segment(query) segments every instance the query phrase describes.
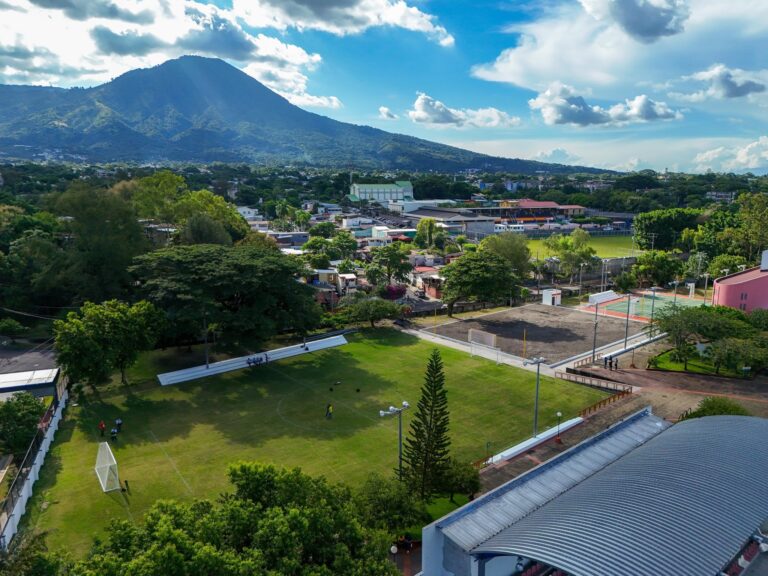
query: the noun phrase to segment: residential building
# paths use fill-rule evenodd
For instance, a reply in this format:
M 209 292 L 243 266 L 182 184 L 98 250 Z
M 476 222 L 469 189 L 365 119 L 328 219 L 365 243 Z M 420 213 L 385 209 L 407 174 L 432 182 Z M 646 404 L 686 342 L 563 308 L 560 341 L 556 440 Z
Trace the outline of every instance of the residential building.
M 737 195 L 737 192 L 715 191 L 710 191 L 706 193 L 706 198 L 713 201 L 717 202 L 731 204 L 735 199 Z
M 376 184 L 356 183 L 351 185 L 350 190 L 350 197 L 352 201 L 365 201 L 378 203 L 386 206 L 390 200 L 413 200 L 413 188 L 411 182 L 407 181 L 397 181 L 393 184 Z
M 715 280 L 713 288 L 713 304 L 732 307 L 747 312 L 760 308 L 768 309 L 768 250 L 763 252 L 760 266 L 724 276 Z

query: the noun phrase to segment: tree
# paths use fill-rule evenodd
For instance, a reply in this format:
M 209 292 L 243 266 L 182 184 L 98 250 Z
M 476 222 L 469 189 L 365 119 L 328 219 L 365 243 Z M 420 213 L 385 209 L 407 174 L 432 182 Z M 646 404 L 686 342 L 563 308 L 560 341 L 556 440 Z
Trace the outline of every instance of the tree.
M 309 235 L 312 237 L 320 237 L 324 238 L 329 239 L 335 234 L 336 230 L 336 226 L 331 222 L 322 222 L 312 226 L 309 230 Z
M 355 292 L 353 295 L 344 297 L 339 304 L 346 308 L 349 314 L 350 320 L 360 322 L 370 322 L 371 328 L 375 327 L 376 322 L 386 319 L 394 319 L 400 316 L 403 312 L 403 307 L 396 303 L 376 297 L 369 296 L 362 292 Z
M 372 264 L 379 266 L 382 270 L 388 284 L 392 284 L 393 281 L 404 282 L 407 278 L 407 274 L 412 270 L 412 266 L 408 261 L 407 257 L 395 243 L 372 250 Z
M 0 451 L 5 454 L 22 455 L 26 452 L 36 433 L 39 422 L 46 410 L 45 406 L 38 398 L 26 392 L 15 393 L 0 404 Z
M 250 230 L 249 226 L 233 204 L 228 203 L 224 198 L 213 193 L 208 190 L 200 190 L 183 194 L 174 204 L 172 208 L 174 221 L 183 226 L 194 216 L 203 214 L 220 223 L 234 241 L 244 238 Z
M 694 410 L 682 415 L 680 420 L 685 420 L 699 418 L 708 416 L 725 415 L 747 416 L 751 415 L 745 408 L 736 402 L 728 398 L 722 397 L 707 397 L 702 399 Z
M 0 548 L 0 576 L 63 576 L 64 572 L 63 567 L 65 563 L 59 554 L 49 553 L 45 542 L 46 532 L 34 532 L 25 530 L 20 532 L 15 536 L 6 549 Z
M 430 519 L 423 502 L 406 484 L 395 479 L 384 478 L 376 474 L 371 474 L 354 495 L 354 504 L 366 526 L 387 531 L 391 535 L 400 534 L 407 528 L 421 525 Z
M 707 270 L 713 278 L 717 278 L 740 271 L 740 266 L 747 266 L 747 261 L 744 257 L 727 254 L 722 254 L 714 257 L 709 265 Z
M 747 318 L 749 323 L 755 328 L 763 332 L 768 332 L 768 309 L 758 308 L 753 310 L 748 314 Z
M 724 338 L 711 343 L 704 352 L 704 356 L 710 360 L 714 366 L 716 374 L 719 374 L 722 367 L 731 369 L 735 369 L 742 358 L 743 354 L 751 345 L 750 341 L 737 338 Z
M 337 254 L 338 258 L 345 259 L 354 257 L 358 247 L 357 241 L 352 234 L 346 231 L 339 231 L 331 240 L 330 242 L 335 254 Z
M 419 247 L 424 248 L 431 248 L 434 244 L 434 238 L 436 230 L 436 221 L 432 218 L 423 218 L 418 221 L 416 235 L 414 239 L 414 244 Z
M 519 280 L 512 272 L 509 263 L 496 253 L 489 251 L 481 251 L 473 253 L 467 253 L 443 268 L 441 272 L 445 280 L 443 299 L 448 306 L 449 315 L 452 315 L 454 304 L 461 300 L 468 300 L 484 302 L 492 302 L 515 296 L 519 289 Z
M 614 284 L 618 290 L 622 293 L 628 293 L 634 288 L 636 288 L 638 283 L 637 278 L 632 272 L 625 271 L 620 274 L 614 278 Z
M 582 265 L 586 266 L 591 265 L 596 255 L 596 251 L 589 244 L 590 236 L 587 231 L 580 228 L 573 231 L 570 235 L 566 236 L 559 234 L 555 234 L 545 239 L 544 244 L 548 251 L 556 256 L 558 260 L 558 270 L 561 275 L 569 277 L 571 284 L 573 281 L 573 276 L 579 272 Z
M 182 244 L 209 244 L 232 245 L 232 238 L 223 225 L 223 224 L 202 213 L 193 215 L 189 218 L 179 234 L 179 242 Z
M 674 355 L 676 360 L 684 363 L 684 369 L 687 370 L 688 360 L 693 357 L 696 352 L 691 343 L 691 339 L 698 334 L 699 324 L 696 320 L 698 316 L 695 308 L 679 308 L 672 306 L 665 306 L 658 311 L 655 317 L 654 322 L 661 332 L 666 332 L 674 348 Z
M 152 348 L 162 330 L 164 319 L 163 314 L 146 300 L 132 305 L 112 299 L 101 304 L 85 303 L 79 312 L 70 312 L 65 321 L 58 320 L 54 323 L 55 345 L 57 360 L 64 368 L 71 380 L 77 381 L 80 375 L 93 384 L 100 378 L 106 376 L 113 368 L 120 371 L 122 383 L 126 383 L 125 371 L 137 360 L 139 352 Z
M 641 249 L 669 250 L 677 246 L 683 230 L 695 227 L 702 214 L 700 210 L 685 208 L 673 208 L 669 209 L 654 210 L 638 214 L 635 218 L 633 223 L 635 232 L 635 237 Z
M 680 275 L 682 271 L 682 262 L 677 258 L 673 254 L 659 250 L 648 250 L 639 255 L 632 271 L 636 276 L 641 285 L 650 286 L 654 285 L 663 286 L 667 284 Z
M 443 490 L 449 494 L 450 501 L 454 503 L 454 495 L 457 493 L 466 495 L 471 497 L 480 490 L 480 484 L 479 471 L 472 463 L 460 460 L 450 457 L 444 480 Z
M 341 257 L 341 254 L 331 240 L 326 239 L 322 237 L 316 236 L 311 238 L 301 247 L 305 252 L 313 256 L 321 256 L 325 259 L 330 260 L 335 260 Z
M 449 416 L 442 360 L 438 350 L 433 350 L 430 356 L 420 397 L 405 443 L 403 457 L 405 465 L 403 471 L 404 479 L 414 492 L 418 494 L 422 500 L 429 501 L 440 489 L 443 484 L 449 461 L 450 440 L 448 435 L 449 429 Z
M 296 225 L 300 230 L 304 230 L 306 226 L 311 220 L 311 215 L 309 212 L 302 210 L 297 210 L 294 214 L 293 218 Z
M 754 194 L 741 194 L 736 201 L 739 207 L 738 219 L 740 223 L 738 237 L 744 255 L 748 261 L 753 261 L 758 258 L 760 251 L 768 247 L 768 227 L 766 223 L 768 219 L 768 195 L 761 193 Z
M 243 337 L 266 339 L 283 330 L 292 330 L 302 334 L 318 324 L 321 313 L 314 299 L 314 289 L 295 280 L 303 272 L 303 264 L 298 260 L 284 255 L 269 246 L 244 244 L 232 247 L 209 245 L 180 246 L 158 250 L 137 259 L 131 270 L 137 282 L 137 291 L 166 313 L 170 330 L 165 335 L 170 342 L 185 343 L 198 341 L 204 320 L 219 326 L 224 339 L 235 341 Z
M 70 567 L 69 576 L 198 575 L 221 575 L 246 576 L 254 574 L 290 576 L 328 576 L 332 574 L 347 574 L 355 576 L 397 576 L 397 569 L 387 556 L 391 536 L 364 524 L 364 519 L 355 506 L 349 489 L 341 485 L 330 484 L 323 478 L 314 478 L 304 474 L 299 469 L 283 470 L 271 466 L 242 462 L 229 467 L 229 477 L 234 491 L 224 495 L 215 502 L 205 501 L 182 502 L 163 500 L 156 502 L 145 515 L 142 522 L 115 521 L 108 528 L 104 539 L 95 543 L 86 558 Z
M 66 251 L 66 271 L 68 280 L 82 300 L 100 301 L 121 296 L 128 290 L 130 279 L 127 269 L 134 257 L 142 253 L 149 247 L 131 204 L 118 196 L 102 190 L 96 190 L 78 183 L 60 197 L 56 205 L 59 214 L 72 218 L 68 225 L 73 241 Z
M 187 185 L 183 177 L 175 174 L 169 170 L 161 170 L 152 175 L 140 179 L 133 184 L 128 194 L 135 210 L 139 217 L 152 219 L 162 222 L 173 222 L 174 203 L 184 194 L 188 192 Z M 117 192 L 121 189 L 116 185 Z
M 15 343 L 15 338 L 20 336 L 27 332 L 28 328 L 12 318 L 4 318 L 0 320 L 0 335 L 4 335 L 10 337 L 12 343 Z
M 526 235 L 510 232 L 499 234 L 486 237 L 480 244 L 480 249 L 493 252 L 507 260 L 512 270 L 521 278 L 527 278 L 530 270 L 530 263 L 531 255 L 528 245 L 528 241 Z

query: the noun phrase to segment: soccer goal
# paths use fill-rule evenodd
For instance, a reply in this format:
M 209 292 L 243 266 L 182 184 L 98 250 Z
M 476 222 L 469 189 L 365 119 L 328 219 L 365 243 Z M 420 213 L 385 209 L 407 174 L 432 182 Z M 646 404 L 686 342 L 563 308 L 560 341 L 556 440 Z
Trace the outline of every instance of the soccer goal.
M 500 350 L 497 345 L 497 337 L 495 334 L 475 329 L 470 329 L 468 333 L 468 338 L 470 346 L 470 355 L 484 357 L 490 359 L 495 359 L 496 363 L 500 363 Z
M 117 463 L 109 445 L 106 441 L 99 444 L 95 469 L 100 484 L 103 492 L 107 492 L 121 489 L 120 480 L 119 480 Z

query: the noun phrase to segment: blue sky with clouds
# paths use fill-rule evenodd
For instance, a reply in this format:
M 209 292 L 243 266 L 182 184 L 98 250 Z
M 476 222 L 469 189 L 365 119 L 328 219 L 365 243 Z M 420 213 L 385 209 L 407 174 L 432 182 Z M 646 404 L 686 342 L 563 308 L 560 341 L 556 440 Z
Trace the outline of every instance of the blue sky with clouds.
M 660 170 L 763 172 L 768 168 L 768 4 L 763 0 L 223 0 L 213 2 L 182 0 L 0 0 L 0 82 L 82 86 L 98 84 L 133 68 L 151 66 L 186 53 L 221 57 L 303 107 L 344 121 L 410 134 L 491 154 L 624 169 L 654 168 Z

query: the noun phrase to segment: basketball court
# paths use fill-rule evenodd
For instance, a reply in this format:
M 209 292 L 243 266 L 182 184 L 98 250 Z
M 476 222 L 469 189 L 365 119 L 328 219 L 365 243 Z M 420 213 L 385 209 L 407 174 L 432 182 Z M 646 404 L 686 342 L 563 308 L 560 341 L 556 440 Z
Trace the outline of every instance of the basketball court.
M 665 307 L 673 305 L 681 307 L 696 307 L 707 303 L 702 297 L 692 298 L 679 294 L 675 297 L 673 293 L 656 291 L 655 295 L 650 291 L 634 291 L 632 295 L 632 302 L 630 306 L 630 318 L 647 321 L 660 310 Z M 599 304 L 598 313 L 621 318 L 626 318 L 628 305 L 626 296 L 617 294 L 618 298 L 604 303 Z M 584 307 L 584 310 L 594 312 L 594 306 L 589 305 Z
M 465 342 L 470 342 L 470 330 L 473 330 L 473 340 L 485 346 L 495 346 L 505 353 L 527 358 L 542 357 L 552 364 L 592 350 L 594 333 L 594 315 L 579 309 L 537 304 L 532 304 L 466 320 L 459 320 L 427 329 L 426 332 Z M 597 348 L 624 339 L 626 318 L 608 316 L 598 316 Z M 647 323 L 629 320 L 629 336 L 637 334 L 645 328 Z M 479 342 L 477 330 L 495 335 L 495 342 Z

